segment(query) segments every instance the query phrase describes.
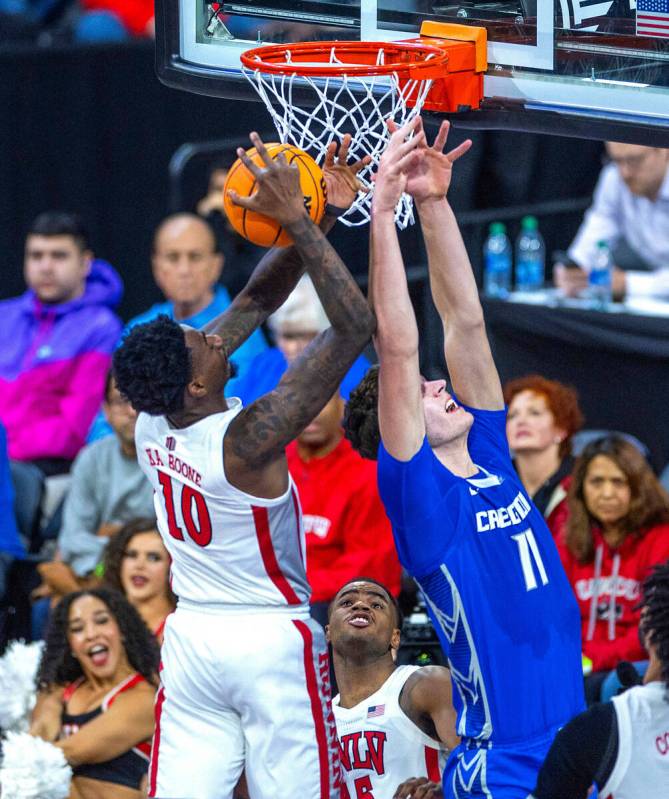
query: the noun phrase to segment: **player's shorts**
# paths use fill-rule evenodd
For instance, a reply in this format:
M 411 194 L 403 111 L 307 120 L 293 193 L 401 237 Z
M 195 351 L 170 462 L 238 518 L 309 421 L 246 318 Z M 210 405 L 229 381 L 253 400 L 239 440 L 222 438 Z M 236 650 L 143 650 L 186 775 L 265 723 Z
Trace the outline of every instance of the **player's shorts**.
M 308 617 L 308 609 L 265 609 L 259 613 L 243 607 L 236 613 L 214 611 L 180 602 L 178 609 L 167 619 L 162 650 L 161 686 L 156 699 L 156 725 L 149 774 L 149 796 L 159 799 L 229 799 L 244 768 L 250 795 L 257 799 L 339 799 L 340 783 L 336 726 L 331 709 L 328 656 L 322 627 Z
M 544 761 L 558 728 L 539 738 L 508 746 L 493 744 L 487 748 L 464 742 L 451 751 L 444 772 L 442 780 L 444 799 L 526 799 L 536 786 L 537 775 Z

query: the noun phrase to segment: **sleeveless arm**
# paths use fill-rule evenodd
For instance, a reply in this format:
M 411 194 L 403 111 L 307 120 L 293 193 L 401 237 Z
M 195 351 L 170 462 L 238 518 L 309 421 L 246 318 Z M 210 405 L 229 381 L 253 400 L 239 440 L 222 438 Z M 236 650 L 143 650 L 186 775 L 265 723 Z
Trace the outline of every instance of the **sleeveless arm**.
M 496 410 L 504 407 L 501 385 L 491 352 L 476 284 L 465 246 L 452 210 L 445 198 L 440 202 L 418 207 L 427 254 L 431 292 L 445 331 L 444 345 L 445 357 L 455 394 L 466 405 L 481 409 Z
M 80 728 L 74 735 L 56 743 L 62 750 L 68 763 L 72 766 L 105 762 L 119 756 L 141 742 L 151 738 L 154 728 L 154 688 L 147 683 L 143 683 L 116 697 L 112 705 L 108 710 Z
M 452 750 L 457 746 L 460 740 L 456 732 L 456 714 L 452 701 L 452 684 L 450 672 L 447 668 L 440 666 L 426 666 L 413 673 L 407 681 L 400 696 L 400 706 L 404 713 L 424 732 L 432 737 L 436 737 Z

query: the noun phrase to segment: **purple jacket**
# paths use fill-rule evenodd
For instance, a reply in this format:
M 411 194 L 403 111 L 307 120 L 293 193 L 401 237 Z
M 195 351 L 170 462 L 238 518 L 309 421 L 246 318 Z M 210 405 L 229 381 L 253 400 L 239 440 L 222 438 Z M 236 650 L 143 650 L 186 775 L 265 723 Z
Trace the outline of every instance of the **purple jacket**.
M 92 264 L 83 296 L 63 304 L 42 304 L 31 289 L 19 297 L 0 302 L 0 419 L 7 430 L 9 458 L 19 460 L 46 458 L 73 459 L 84 444 L 88 429 L 102 399 L 106 374 L 111 364 L 111 356 L 120 335 L 122 323 L 112 310 L 120 301 L 123 289 L 120 277 L 108 263 L 96 259 Z

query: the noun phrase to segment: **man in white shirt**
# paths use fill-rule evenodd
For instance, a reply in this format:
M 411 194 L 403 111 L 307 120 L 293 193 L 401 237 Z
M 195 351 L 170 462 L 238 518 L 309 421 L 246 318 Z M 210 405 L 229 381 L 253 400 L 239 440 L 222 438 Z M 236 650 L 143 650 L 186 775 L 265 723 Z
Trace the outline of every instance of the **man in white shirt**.
M 658 148 L 607 141 L 606 148 L 609 162 L 602 171 L 595 189 L 593 202 L 568 252 L 573 265 L 556 264 L 554 276 L 555 284 L 568 296 L 576 296 L 587 287 L 589 271 L 592 267 L 599 241 L 606 241 L 613 252 L 615 266 L 612 279 L 613 298 L 653 297 L 669 299 L 669 149 Z M 628 257 L 623 264 L 623 248 Z

